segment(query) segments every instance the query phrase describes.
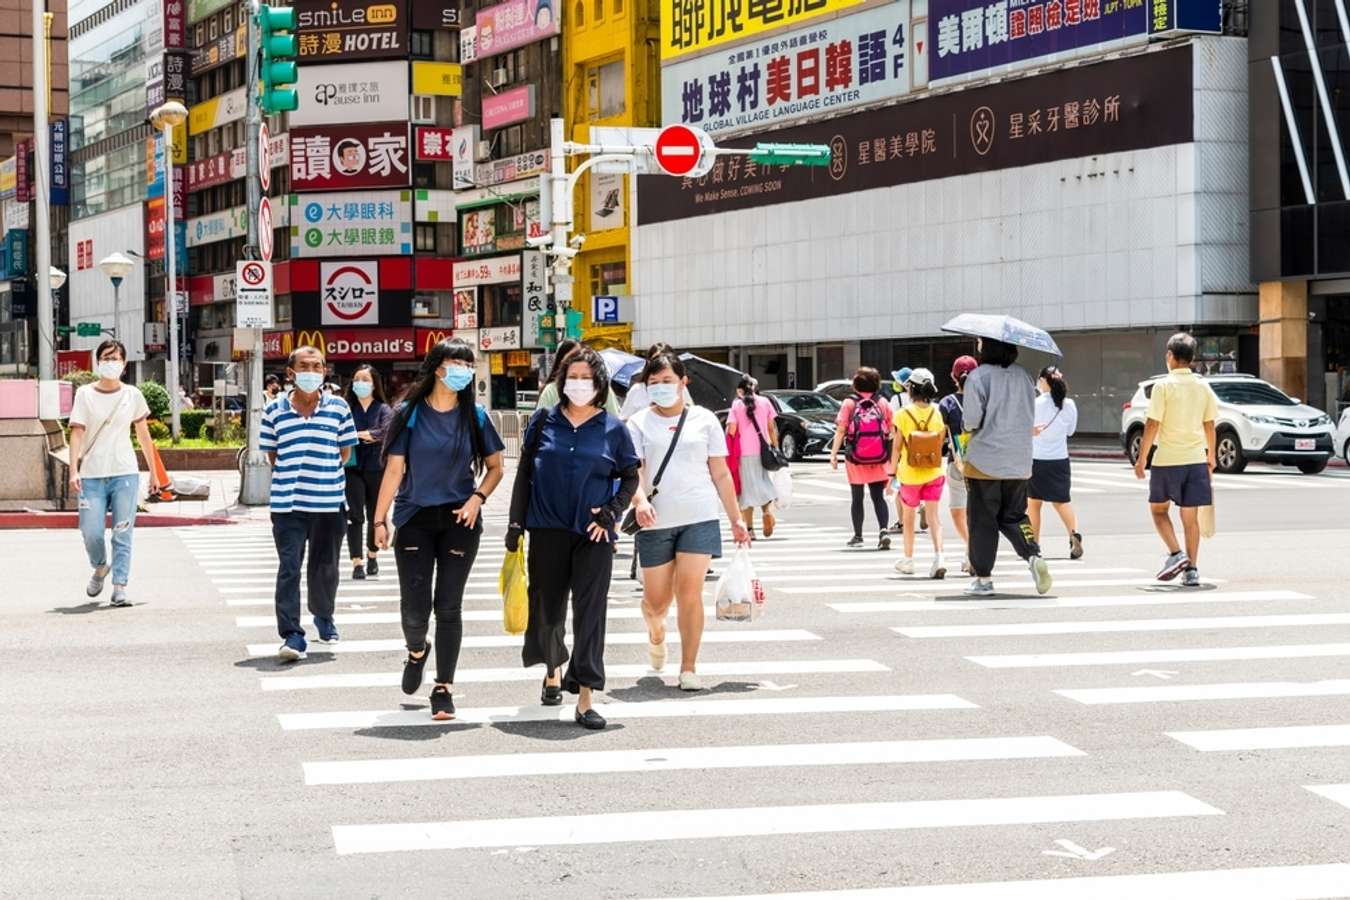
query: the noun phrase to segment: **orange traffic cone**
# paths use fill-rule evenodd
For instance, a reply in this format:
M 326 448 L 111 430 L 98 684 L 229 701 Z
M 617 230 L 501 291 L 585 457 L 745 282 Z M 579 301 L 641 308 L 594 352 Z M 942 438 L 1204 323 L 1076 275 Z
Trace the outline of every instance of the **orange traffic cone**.
M 153 443 L 149 446 L 150 456 L 150 467 L 152 479 L 151 492 L 147 498 L 163 502 L 168 502 L 174 500 L 174 492 L 169 488 L 170 480 L 156 447 Z M 157 492 L 152 491 L 155 484 L 161 486 L 161 490 Z

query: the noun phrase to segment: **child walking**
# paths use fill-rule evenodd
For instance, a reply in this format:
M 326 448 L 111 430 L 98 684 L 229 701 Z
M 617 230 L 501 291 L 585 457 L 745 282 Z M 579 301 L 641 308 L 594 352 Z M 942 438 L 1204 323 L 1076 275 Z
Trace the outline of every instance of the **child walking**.
M 946 427 L 942 413 L 934 404 L 938 392 L 932 372 L 924 367 L 912 371 L 906 384 L 911 402 L 895 412 L 894 428 L 898 439 L 894 442 L 892 461 L 899 489 L 902 515 L 904 556 L 896 565 L 896 572 L 905 575 L 915 574 L 914 551 L 916 511 L 922 506 L 925 510 L 935 554 L 928 575 L 933 579 L 943 579 L 946 573 L 942 550 L 941 522 L 938 511 L 945 480 L 943 471 L 942 452 L 946 437 Z

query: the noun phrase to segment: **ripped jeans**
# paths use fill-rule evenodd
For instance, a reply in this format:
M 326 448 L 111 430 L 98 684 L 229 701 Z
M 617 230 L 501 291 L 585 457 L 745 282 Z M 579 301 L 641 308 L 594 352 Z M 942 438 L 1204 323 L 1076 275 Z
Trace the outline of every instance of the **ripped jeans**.
M 94 569 L 107 565 L 108 553 L 105 537 L 106 517 L 111 511 L 112 521 L 112 555 L 111 578 L 114 585 L 127 586 L 130 573 L 132 542 L 139 484 L 139 474 L 96 478 L 83 478 L 78 506 L 78 521 L 90 564 Z
M 397 529 L 394 546 L 400 584 L 400 612 L 406 646 L 411 650 L 424 649 L 433 609 L 436 619 L 434 656 L 438 683 L 452 684 L 462 641 L 462 603 L 466 584 L 478 550 L 483 527 L 481 517 L 472 529 L 456 521 L 453 510 L 462 504 L 455 503 L 419 509 L 410 520 Z

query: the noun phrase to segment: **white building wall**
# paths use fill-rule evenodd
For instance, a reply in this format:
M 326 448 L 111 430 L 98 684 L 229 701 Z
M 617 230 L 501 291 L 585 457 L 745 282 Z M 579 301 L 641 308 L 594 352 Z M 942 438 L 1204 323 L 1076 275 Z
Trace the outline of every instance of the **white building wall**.
M 112 283 L 97 266 L 98 262 L 113 252 L 120 252 L 140 262 L 130 251 L 139 254 L 144 253 L 143 205 L 135 204 L 92 217 L 71 221 L 69 228 L 69 252 L 70 268 L 68 288 L 71 327 L 83 322 L 98 322 L 106 327 L 115 327 L 119 338 L 127 348 L 129 362 L 144 360 L 144 335 L 146 286 L 144 265 L 135 265 L 121 284 L 118 322 L 113 323 L 114 295 Z M 94 349 L 103 338 L 82 338 L 71 333 L 71 349 Z M 81 254 L 80 243 L 92 241 L 92 256 L 87 249 Z M 92 261 L 81 266 L 81 256 Z
M 661 339 L 689 347 L 795 343 L 936 335 L 942 322 L 961 311 L 1009 312 L 1053 330 L 1091 330 L 1257 321 L 1255 293 L 1247 279 L 1247 150 L 1245 40 L 1214 38 L 1196 42 L 1195 143 L 1063 161 L 711 215 L 641 227 L 637 247 L 637 346 Z

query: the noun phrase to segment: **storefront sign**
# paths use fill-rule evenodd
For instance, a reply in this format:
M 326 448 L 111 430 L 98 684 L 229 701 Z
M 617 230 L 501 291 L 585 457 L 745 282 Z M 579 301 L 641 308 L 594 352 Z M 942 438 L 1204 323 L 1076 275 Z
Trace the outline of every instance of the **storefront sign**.
M 0 201 L 3 208 L 3 224 L 0 228 L 0 237 L 5 231 L 14 230 L 28 230 L 30 226 L 29 205 L 19 203 L 15 200 Z
M 407 55 L 407 0 L 381 0 L 375 3 L 364 0 L 295 0 L 299 59 L 302 66 L 308 63 L 333 62 L 361 59 L 382 59 Z
M 474 168 L 474 180 L 477 186 L 494 186 L 530 176 L 547 170 L 550 164 L 549 151 L 542 149 L 524 153 L 505 159 L 479 164 Z
M 1015 168 L 1039 163 L 1192 142 L 1192 47 L 1186 46 L 928 98 L 923 102 L 871 111 L 727 142 L 732 147 L 751 145 L 759 141 L 826 144 L 834 151 L 828 168 L 759 166 L 741 157 L 720 158 L 709 175 L 699 179 L 644 176 L 640 179 L 643 224 L 981 172 Z
M 458 336 L 457 329 L 425 328 L 414 328 L 415 344 L 418 354 L 424 357 L 439 343 L 450 340 Z M 477 346 L 476 334 L 472 345 Z
M 781 33 L 760 42 L 663 66 L 661 71 L 663 107 L 670 122 L 678 112 L 680 122 L 695 125 L 714 136 L 782 126 L 792 122 L 836 114 L 855 107 L 879 103 L 908 93 L 910 83 L 909 62 L 910 0 L 896 0 L 886 5 L 800 29 Z
M 416 61 L 412 63 L 412 92 L 418 95 L 458 97 L 462 94 L 462 69 L 458 63 L 450 63 Z
M 167 326 L 165 322 L 154 321 L 143 323 L 143 338 L 145 352 L 163 352 L 167 345 Z
M 331 257 L 357 255 L 406 255 L 412 253 L 413 210 L 411 190 L 398 191 L 368 191 L 299 195 L 288 195 L 291 209 L 291 257 Z
M 269 360 L 282 359 L 286 358 L 294 347 L 294 337 L 291 331 L 266 331 L 263 336 L 263 358 Z
M 460 64 L 467 64 L 477 60 L 477 29 L 473 24 L 460 30 Z
M 521 275 L 521 261 L 519 253 L 505 256 L 486 259 L 461 261 L 454 264 L 453 281 L 456 290 L 471 286 L 519 282 Z
M 12 156 L 0 161 L 0 200 L 15 197 L 17 185 L 17 159 Z
M 226 273 L 192 276 L 188 281 L 188 291 L 189 301 L 192 306 L 208 305 L 212 303 L 234 300 L 237 294 L 237 272 L 231 271 Z
M 234 0 L 188 0 L 188 8 L 187 21 L 193 23 L 197 22 L 229 5 Z
M 202 160 L 193 161 L 185 166 L 187 190 L 191 192 L 214 186 L 245 177 L 247 169 L 247 157 L 245 148 L 237 148 L 228 153 L 224 153 Z M 273 169 L 288 164 L 289 134 L 273 135 L 269 142 L 269 155 Z
M 522 253 L 522 299 L 524 308 L 523 315 L 523 346 L 532 348 L 545 346 L 539 331 L 539 322 L 540 314 L 546 312 L 556 312 L 556 307 L 550 300 L 547 293 L 546 262 L 544 254 L 538 251 L 529 250 Z
M 206 43 L 193 51 L 191 59 L 191 71 L 194 76 L 219 65 L 232 61 L 245 55 L 247 42 L 247 24 L 241 24 L 231 31 L 227 31 L 217 39 Z
M 163 48 L 167 51 L 181 51 L 186 47 L 187 3 L 183 0 L 161 0 L 162 16 L 161 22 L 162 30 Z
M 462 213 L 460 219 L 460 229 L 462 252 L 466 255 L 489 253 L 496 249 L 496 206 L 479 208 Z
M 744 3 L 727 0 L 661 0 L 661 57 L 663 61 L 676 57 L 710 49 L 716 46 L 787 26 L 801 24 L 829 13 L 834 13 L 859 5 L 863 0 L 756 0 Z
M 481 117 L 481 127 L 488 131 L 532 118 L 535 113 L 535 85 L 527 84 L 493 95 L 486 95 L 482 98 Z
M 419 126 L 415 130 L 415 152 L 417 161 L 449 162 L 453 157 L 453 129 Z
M 246 112 L 247 100 L 245 88 L 241 87 L 193 106 L 189 113 L 189 133 L 194 136 L 226 124 L 243 118 Z M 301 78 L 305 70 L 301 69 Z M 291 115 L 293 120 L 296 114 Z
M 313 329 L 297 331 L 294 346 L 314 346 L 322 350 L 329 361 L 405 360 L 415 358 L 416 347 L 412 328 L 376 328 Z
M 475 187 L 475 166 L 474 162 L 476 149 L 480 136 L 480 130 L 478 124 L 456 127 L 453 132 L 452 153 L 452 187 L 456 190 Z
M 247 207 L 240 206 L 188 220 L 188 230 L 187 241 L 189 248 L 247 235 Z
M 3 262 L 0 266 L 4 278 L 19 278 L 25 276 L 29 270 L 28 250 L 29 246 L 29 231 L 10 231 L 5 234 L 3 242 Z
M 379 324 L 379 290 L 378 261 L 354 261 L 324 262 L 320 265 L 321 319 L 323 325 L 356 325 Z
M 33 149 L 33 144 L 31 140 L 20 141 L 16 145 L 16 200 L 21 203 L 26 203 L 33 199 L 32 192 L 32 184 L 31 161 Z
M 521 336 L 519 327 L 503 327 L 485 328 L 480 330 L 479 348 L 485 352 L 492 352 L 521 349 Z
M 434 30 L 458 29 L 461 23 L 460 0 L 413 0 L 411 12 L 411 24 L 413 29 L 436 31 Z
M 478 327 L 477 303 L 478 288 L 474 285 L 465 287 L 456 287 L 453 293 L 454 319 L 456 329 L 472 329 Z
M 164 196 L 164 151 L 162 135 L 156 135 L 147 139 L 146 150 L 146 179 L 147 183 L 146 194 L 147 200 Z M 186 178 L 184 169 L 176 167 L 172 171 L 175 207 L 180 217 L 186 208 L 186 197 L 185 186 Z
M 311 128 L 294 128 L 290 134 L 291 185 L 293 190 L 304 191 L 356 188 L 400 187 L 410 184 L 410 162 L 408 150 L 408 125 L 402 122 Z
M 350 65 L 304 65 L 299 67 L 297 89 L 300 100 L 298 109 L 288 114 L 290 126 L 336 125 L 363 122 L 407 121 L 409 116 L 409 67 L 406 59 Z
M 69 201 L 69 168 L 68 119 L 62 118 L 53 121 L 50 126 L 51 169 L 50 198 L 52 205 L 66 206 Z
M 56 378 L 63 378 L 75 372 L 92 370 L 92 350 L 58 350 L 56 364 Z
M 611 172 L 603 173 L 592 170 L 589 174 L 590 190 L 589 229 L 592 233 L 625 226 L 625 219 L 623 205 L 623 175 Z
M 476 59 L 482 59 L 559 34 L 558 15 L 554 5 L 564 0 L 508 0 L 503 3 L 477 11 L 474 25 L 476 31 L 474 55 Z M 816 0 L 816 2 L 830 2 L 830 0 Z

